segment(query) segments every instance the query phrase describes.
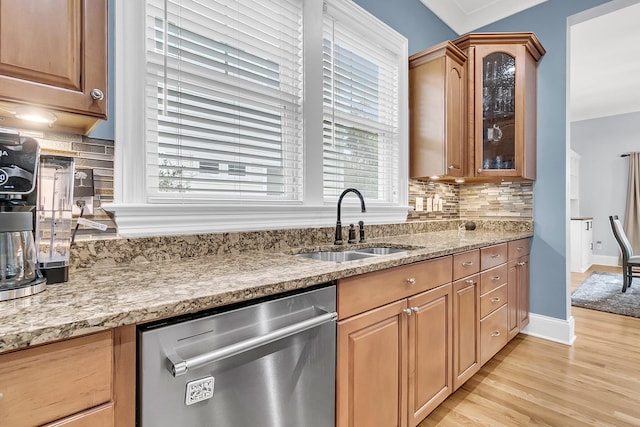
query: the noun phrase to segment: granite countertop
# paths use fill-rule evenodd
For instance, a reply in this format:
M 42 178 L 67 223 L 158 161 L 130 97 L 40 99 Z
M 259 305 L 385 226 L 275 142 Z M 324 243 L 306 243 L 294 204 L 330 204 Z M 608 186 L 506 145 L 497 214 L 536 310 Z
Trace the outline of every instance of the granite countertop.
M 37 295 L 0 303 L 0 353 L 125 325 L 136 324 L 188 313 L 332 281 L 354 275 L 375 271 L 485 246 L 532 236 L 530 231 L 503 232 L 477 231 L 444 231 L 376 238 L 358 246 L 376 246 L 385 245 L 412 248 L 406 252 L 339 263 L 295 257 L 293 253 L 320 249 L 324 247 L 302 248 L 283 252 L 263 251 L 250 251 L 232 255 L 225 254 L 191 258 L 179 261 L 159 261 L 119 267 L 78 269 L 72 273 L 69 281 L 63 284 L 49 285 L 47 290 Z M 335 249 L 332 245 L 324 248 Z

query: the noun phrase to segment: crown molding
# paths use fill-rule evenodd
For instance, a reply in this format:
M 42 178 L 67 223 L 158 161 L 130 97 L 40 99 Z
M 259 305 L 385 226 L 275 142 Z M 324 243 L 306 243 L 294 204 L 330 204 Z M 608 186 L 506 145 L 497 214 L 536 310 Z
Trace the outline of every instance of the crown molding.
M 495 0 L 491 1 L 481 0 L 420 0 L 428 8 L 446 24 L 459 35 L 465 34 L 492 23 L 547 1 L 548 0 L 521 0 L 517 1 L 507 0 Z

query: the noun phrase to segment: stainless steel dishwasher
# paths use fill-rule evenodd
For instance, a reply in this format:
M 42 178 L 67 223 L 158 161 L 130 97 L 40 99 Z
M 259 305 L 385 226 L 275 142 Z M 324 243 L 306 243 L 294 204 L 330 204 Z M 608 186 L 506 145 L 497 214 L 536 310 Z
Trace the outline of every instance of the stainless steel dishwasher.
M 336 286 L 326 286 L 305 292 L 189 319 L 182 319 L 176 323 L 159 323 L 139 327 L 138 425 L 145 427 L 254 427 L 329 427 L 335 424 L 336 304 Z

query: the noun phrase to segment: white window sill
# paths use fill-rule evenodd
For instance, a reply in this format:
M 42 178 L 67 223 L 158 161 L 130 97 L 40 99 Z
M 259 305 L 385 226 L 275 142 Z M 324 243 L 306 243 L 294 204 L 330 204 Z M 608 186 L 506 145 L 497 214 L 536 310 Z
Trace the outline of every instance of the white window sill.
M 308 206 L 251 206 L 247 204 L 228 205 L 194 204 L 171 205 L 167 204 L 121 204 L 114 203 L 102 205 L 104 209 L 114 213 L 119 235 L 125 237 L 144 237 L 166 235 L 211 233 L 313 227 L 335 227 L 337 214 L 337 205 Z M 402 223 L 406 221 L 409 206 L 367 206 L 367 212 L 361 213 L 359 203 L 349 203 L 345 200 L 342 205 L 341 220 L 343 226 L 362 220 L 367 224 Z

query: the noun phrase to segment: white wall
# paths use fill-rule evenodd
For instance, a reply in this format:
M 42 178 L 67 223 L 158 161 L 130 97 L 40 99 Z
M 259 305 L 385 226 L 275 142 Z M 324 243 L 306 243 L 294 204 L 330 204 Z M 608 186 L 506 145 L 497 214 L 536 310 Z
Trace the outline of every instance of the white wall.
M 593 216 L 594 261 L 617 258 L 619 250 L 611 230 L 608 217 L 617 213 L 623 220 L 626 206 L 629 164 L 629 158 L 619 156 L 634 151 L 640 151 L 640 112 L 626 114 L 581 121 L 571 123 L 571 148 L 581 155 L 580 168 L 580 216 Z M 597 241 L 602 242 L 601 250 L 597 248 Z

